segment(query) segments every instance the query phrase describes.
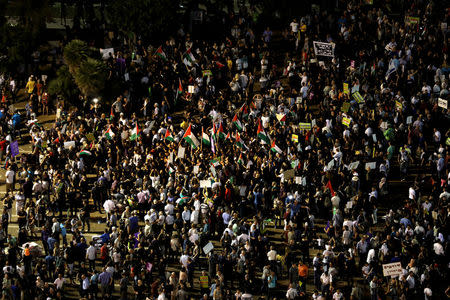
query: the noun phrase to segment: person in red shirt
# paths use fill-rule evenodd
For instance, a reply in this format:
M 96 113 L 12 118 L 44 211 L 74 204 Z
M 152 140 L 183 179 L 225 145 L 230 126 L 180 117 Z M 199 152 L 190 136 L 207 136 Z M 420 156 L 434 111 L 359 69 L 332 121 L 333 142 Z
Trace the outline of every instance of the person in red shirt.
M 7 140 L 2 136 L 0 139 L 0 164 L 2 164 L 3 158 L 3 156 L 5 152 L 7 145 Z

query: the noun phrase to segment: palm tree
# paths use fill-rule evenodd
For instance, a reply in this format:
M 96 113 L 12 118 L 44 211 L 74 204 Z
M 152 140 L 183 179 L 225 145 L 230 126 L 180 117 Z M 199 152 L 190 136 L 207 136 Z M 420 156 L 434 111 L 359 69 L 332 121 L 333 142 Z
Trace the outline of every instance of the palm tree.
M 86 96 L 98 96 L 103 89 L 104 89 L 108 74 L 106 66 L 102 61 L 98 60 L 89 57 L 82 62 L 78 70 L 74 75 L 75 81 L 78 87 L 82 93 Z
M 67 44 L 64 48 L 63 54 L 65 62 L 68 66 L 70 71 L 72 74 L 76 73 L 78 69 L 84 60 L 86 60 L 88 53 L 88 48 L 87 44 L 83 41 L 79 40 L 73 40 Z
M 52 95 L 61 96 L 65 100 L 73 104 L 79 93 L 78 89 L 71 74 L 67 65 L 63 65 L 58 69 L 56 74 L 56 78 L 50 81 L 48 89 L 49 94 Z

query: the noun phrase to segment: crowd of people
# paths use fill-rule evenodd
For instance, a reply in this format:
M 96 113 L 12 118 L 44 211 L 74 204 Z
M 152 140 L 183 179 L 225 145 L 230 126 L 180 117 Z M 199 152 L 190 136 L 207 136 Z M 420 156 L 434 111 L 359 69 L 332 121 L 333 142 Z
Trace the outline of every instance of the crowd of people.
M 447 12 L 433 1 L 412 1 L 402 16 L 390 16 L 386 6 L 374 6 L 362 1 L 348 1 L 340 13 L 321 11 L 292 20 L 279 34 L 267 27 L 259 32 L 254 28 L 252 8 L 243 7 L 238 14 L 230 13 L 224 24 L 230 35 L 212 42 L 192 39 L 182 28 L 162 45 L 147 46 L 141 41 L 123 46 L 118 35 L 108 34 L 104 40 L 115 49 L 106 59 L 111 75 L 121 79 L 128 88 L 114 100 L 85 101 L 83 107 L 72 108 L 53 98 L 56 120 L 49 129 L 39 123 L 39 114 L 48 114 L 50 105 L 45 83 L 31 75 L 25 86 L 18 87 L 11 77 L 1 76 L 2 95 L 0 157 L 5 173 L 6 190 L 0 227 L 2 299 L 65 299 L 75 289 L 82 299 L 222 299 L 282 298 L 293 299 L 442 299 L 450 296 L 448 266 L 450 176 L 447 167 L 450 142 L 447 102 L 450 70 L 448 52 Z M 26 115 L 9 107 L 16 99 L 19 87 L 27 98 Z M 28 138 L 32 146 L 31 153 L 15 153 L 14 141 Z M 335 51 L 324 57 L 314 50 L 314 41 L 328 43 Z M 394 275 L 386 275 L 385 265 L 401 268 Z M 17 217 L 17 235 L 12 229 Z M 101 228 L 100 234 L 90 228 Z

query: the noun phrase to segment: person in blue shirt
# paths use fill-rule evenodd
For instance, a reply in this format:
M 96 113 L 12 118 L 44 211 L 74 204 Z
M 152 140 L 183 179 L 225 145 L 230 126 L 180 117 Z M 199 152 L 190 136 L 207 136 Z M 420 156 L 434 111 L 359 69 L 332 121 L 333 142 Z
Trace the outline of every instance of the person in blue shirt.
M 259 206 L 261 205 L 262 201 L 263 194 L 261 192 L 258 185 L 256 185 L 253 191 L 254 199 L 254 206 L 256 211 L 258 211 Z
M 105 229 L 103 234 L 100 236 L 100 240 L 101 239 L 103 244 L 106 243 L 108 243 L 110 239 L 110 235 L 108 231 L 108 229 Z

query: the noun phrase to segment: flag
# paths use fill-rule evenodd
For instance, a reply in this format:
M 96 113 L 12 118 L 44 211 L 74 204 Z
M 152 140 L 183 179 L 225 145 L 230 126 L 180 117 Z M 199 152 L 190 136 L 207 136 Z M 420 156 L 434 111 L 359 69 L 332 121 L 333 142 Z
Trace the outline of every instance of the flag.
M 196 149 L 199 145 L 199 142 L 195 136 L 191 131 L 191 126 L 190 124 L 183 137 L 184 138 L 186 142 L 190 144 L 192 148 Z
M 167 129 L 165 134 L 164 139 L 172 142 L 174 141 L 173 135 L 171 133 L 169 129 Z
M 183 63 L 188 66 L 192 66 L 195 62 L 195 57 L 193 55 L 191 51 L 191 48 L 189 48 L 183 55 Z
M 53 144 L 57 144 L 61 142 L 60 141 L 59 137 L 57 138 L 53 141 Z
M 282 152 L 282 151 L 275 143 L 275 141 L 273 141 L 271 145 L 271 150 L 276 153 L 281 154 Z
M 220 69 L 224 67 L 225 67 L 225 65 L 217 61 L 215 61 L 216 66 Z
M 183 89 L 182 84 L 180 79 L 179 78 L 179 83 L 175 99 L 175 104 L 176 104 L 178 97 L 183 93 Z
M 210 163 L 212 166 L 216 167 L 220 165 L 220 158 L 215 158 L 211 160 Z
M 331 181 L 329 180 L 326 186 L 330 191 L 331 195 L 334 196 L 335 196 L 335 193 L 331 184 Z
M 208 135 L 203 131 L 203 126 L 202 128 L 202 143 L 206 145 L 210 145 L 210 139 Z
M 245 148 L 245 144 L 244 143 L 241 139 L 239 134 L 237 131 L 236 136 L 236 146 L 240 148 Z
M 239 163 L 237 164 L 244 164 L 243 157 L 242 156 L 242 152 L 239 157 L 237 162 Z
M 213 123 L 212 134 L 212 138 L 217 141 L 217 134 L 216 136 L 217 132 L 216 127 L 215 128 L 215 123 Z
M 286 114 L 282 113 L 284 114 L 276 114 L 276 117 L 278 121 L 279 121 L 281 125 L 285 125 L 286 119 Z
M 226 135 L 225 140 L 227 140 L 231 139 L 231 137 L 230 132 Z
M 225 136 L 224 130 L 222 124 L 223 123 L 220 123 L 218 131 L 218 135 L 219 139 L 225 139 L 226 135 Z
M 115 134 L 114 133 L 111 129 L 111 127 L 110 125 L 104 135 L 106 138 L 106 139 L 110 140 L 114 138 Z
M 167 61 L 167 57 L 165 53 L 163 52 L 162 47 L 161 45 L 156 51 L 155 54 L 156 55 L 163 59 L 165 61 Z
M 233 123 L 239 131 L 242 131 L 243 127 L 237 116 L 237 115 L 236 113 L 232 120 Z
M 114 119 L 114 114 L 113 109 L 111 106 L 110 119 L 110 120 Z
M 240 111 L 242 114 L 242 118 L 244 119 L 248 118 L 248 108 L 246 104 L 245 103 L 241 106 Z
M 90 156 L 93 154 L 89 151 L 87 150 L 82 150 L 77 154 L 81 155 L 85 155 Z
M 214 139 L 212 135 L 210 139 L 211 146 L 211 150 L 214 154 L 215 152 L 215 148 Z
M 259 120 L 259 122 L 257 132 L 257 137 L 263 141 L 263 143 L 268 144 L 270 143 L 270 140 L 268 136 L 264 131 L 263 127 L 262 126 L 261 120 Z
M 132 131 L 131 133 L 130 140 L 133 141 L 137 139 L 139 135 L 139 130 L 137 122 L 136 121 L 136 125 L 135 127 Z

